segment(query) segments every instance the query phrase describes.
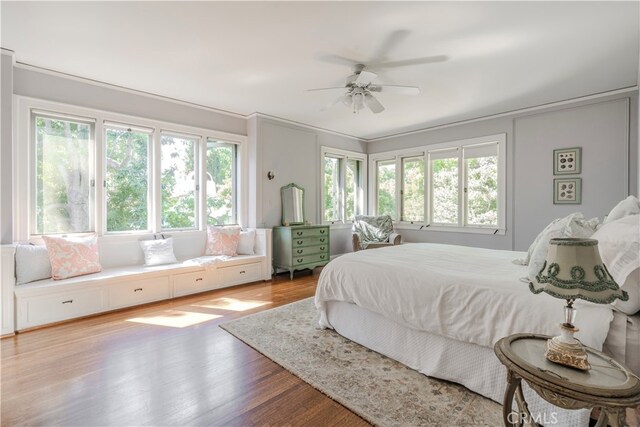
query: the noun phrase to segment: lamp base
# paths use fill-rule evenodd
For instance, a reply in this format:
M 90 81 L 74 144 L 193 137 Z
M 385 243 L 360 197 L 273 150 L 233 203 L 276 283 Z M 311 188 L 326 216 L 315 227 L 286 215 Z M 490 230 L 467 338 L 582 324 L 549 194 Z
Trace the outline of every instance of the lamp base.
M 590 365 L 587 358 L 587 354 L 582 345 L 573 335 L 579 329 L 565 324 L 561 324 L 561 335 L 552 338 L 547 341 L 547 348 L 545 355 L 549 361 L 585 371 L 591 369 Z

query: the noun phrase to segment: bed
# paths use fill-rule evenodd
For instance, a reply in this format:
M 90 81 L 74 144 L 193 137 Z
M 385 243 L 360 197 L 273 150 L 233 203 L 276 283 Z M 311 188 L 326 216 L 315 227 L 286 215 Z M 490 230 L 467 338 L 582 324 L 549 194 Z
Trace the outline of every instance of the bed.
M 529 292 L 526 267 L 512 263 L 514 258 L 524 257 L 526 253 L 437 244 L 417 243 L 348 254 L 337 258 L 324 268 L 320 276 L 315 298 L 316 307 L 320 310 L 320 326 L 333 329 L 349 339 L 399 361 L 427 375 L 459 383 L 473 391 L 501 403 L 506 384 L 506 371 L 493 353 L 493 344 L 503 336 L 521 332 L 557 335 L 562 316 L 564 302 L 545 294 L 535 295 Z M 636 372 L 640 371 L 640 316 L 628 316 L 615 311 L 609 306 L 577 301 L 577 326 L 582 330 L 576 335 L 585 345 L 607 352 Z M 524 391 L 533 413 L 556 412 L 559 425 L 588 426 L 589 410 L 565 411 L 549 405 L 529 389 Z

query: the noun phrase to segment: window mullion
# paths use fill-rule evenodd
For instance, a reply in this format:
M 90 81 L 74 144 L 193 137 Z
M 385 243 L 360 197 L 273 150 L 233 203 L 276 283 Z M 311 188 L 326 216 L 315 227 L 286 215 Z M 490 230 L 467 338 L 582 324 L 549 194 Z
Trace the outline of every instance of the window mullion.
M 152 178 L 150 188 L 151 196 L 149 205 L 151 218 L 150 225 L 151 231 L 155 233 L 161 230 L 162 201 L 161 176 L 161 132 L 157 128 L 153 133 L 152 142 L 151 140 L 152 149 L 151 162 L 152 166 L 151 173 Z
M 458 226 L 464 226 L 465 222 L 466 222 L 465 218 L 466 188 L 466 175 L 465 171 L 463 155 L 463 151 L 462 147 L 457 147 L 458 153 Z
M 105 130 L 102 120 L 96 120 L 94 132 L 95 137 L 94 152 L 96 157 L 92 160 L 95 165 L 95 171 L 93 175 L 93 179 L 94 187 L 93 191 L 95 194 L 95 207 L 94 211 L 95 221 L 95 228 L 96 232 L 103 235 L 106 234 L 106 204 L 106 192 L 104 188 L 104 183 L 106 179 L 106 146 L 105 141 L 106 139 L 104 134 Z

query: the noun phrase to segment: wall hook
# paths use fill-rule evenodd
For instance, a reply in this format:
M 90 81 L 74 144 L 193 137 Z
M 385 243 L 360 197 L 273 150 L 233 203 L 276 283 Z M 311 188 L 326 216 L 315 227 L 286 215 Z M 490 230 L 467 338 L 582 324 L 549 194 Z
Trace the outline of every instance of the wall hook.
M 268 171 L 267 176 L 267 177 L 269 180 L 273 180 L 275 177 L 275 173 L 274 175 L 273 171 Z

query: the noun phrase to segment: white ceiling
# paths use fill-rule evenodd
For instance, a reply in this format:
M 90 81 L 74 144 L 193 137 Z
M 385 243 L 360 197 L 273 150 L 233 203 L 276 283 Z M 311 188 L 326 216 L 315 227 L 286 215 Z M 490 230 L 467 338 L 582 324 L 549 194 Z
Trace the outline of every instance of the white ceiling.
M 16 52 L 16 61 L 246 115 L 258 112 L 368 139 L 636 85 L 638 80 L 639 2 L 163 2 L 1 2 L 1 45 Z M 340 104 L 325 112 L 319 111 L 340 93 L 306 92 L 309 88 L 342 85 L 351 67 L 325 60 L 334 54 L 364 63 L 375 60 L 399 61 L 446 54 L 448 61 L 381 70 L 375 83 L 418 85 L 423 91 L 418 97 L 381 93 L 376 95 L 387 109 L 377 116 L 366 110 L 356 115 Z M 383 57 L 379 53 L 390 40 L 395 40 Z

